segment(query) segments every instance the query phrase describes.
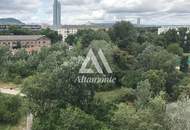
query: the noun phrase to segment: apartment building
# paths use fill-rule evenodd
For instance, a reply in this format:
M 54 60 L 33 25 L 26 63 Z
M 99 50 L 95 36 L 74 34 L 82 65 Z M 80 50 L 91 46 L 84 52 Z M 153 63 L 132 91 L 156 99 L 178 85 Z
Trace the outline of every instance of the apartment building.
M 113 25 L 111 24 L 104 24 L 106 25 L 102 24 L 97 25 L 99 24 L 95 25 L 97 24 L 93 25 L 64 25 L 57 29 L 52 29 L 59 32 L 57 33 L 61 35 L 62 35 L 63 40 L 64 42 L 66 38 L 70 35 L 76 34 L 78 31 L 79 30 L 91 29 L 94 30 L 101 30 L 99 29 L 107 30 Z
M 25 48 L 28 53 L 31 53 L 35 51 L 39 51 L 42 47 L 50 47 L 51 45 L 51 40 L 45 36 L 43 35 L 0 35 L 0 45 L 8 46 L 13 52 L 16 51 L 16 50 L 21 48 Z

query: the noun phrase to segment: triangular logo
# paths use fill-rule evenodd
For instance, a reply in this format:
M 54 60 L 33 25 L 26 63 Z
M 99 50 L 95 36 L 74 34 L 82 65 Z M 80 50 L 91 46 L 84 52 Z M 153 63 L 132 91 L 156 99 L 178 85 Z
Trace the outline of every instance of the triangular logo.
M 99 64 L 97 59 L 95 55 L 94 54 L 93 50 L 91 49 L 90 49 L 87 55 L 85 60 L 84 61 L 80 70 L 79 73 L 83 74 L 85 73 L 90 74 L 95 73 L 92 69 L 88 68 L 87 70 L 87 66 L 90 61 L 92 61 L 92 63 L 95 67 L 98 73 L 103 74 L 103 71 Z M 98 51 L 98 54 L 105 68 L 108 73 L 112 73 L 112 71 L 103 53 L 101 49 Z

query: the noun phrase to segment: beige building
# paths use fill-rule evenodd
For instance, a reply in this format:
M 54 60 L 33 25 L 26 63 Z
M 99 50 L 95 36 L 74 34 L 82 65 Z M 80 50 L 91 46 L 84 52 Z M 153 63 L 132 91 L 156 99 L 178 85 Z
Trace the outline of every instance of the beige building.
M 51 40 L 45 36 L 43 35 L 0 35 L 0 45 L 4 45 L 9 47 L 13 52 L 18 49 L 23 48 L 25 48 L 27 52 L 32 53 L 30 52 L 38 51 L 42 48 L 40 47 L 50 47 L 51 45 Z
M 57 29 L 59 35 L 62 35 L 62 39 L 64 42 L 66 38 L 70 35 L 76 34 L 77 33 L 80 28 L 81 30 L 81 26 L 75 25 L 65 25 L 61 27 L 62 28 Z
M 102 29 L 107 30 L 111 27 L 110 26 L 96 25 L 65 25 L 61 26 L 61 27 L 57 29 L 52 29 L 59 32 L 57 33 L 60 35 L 62 35 L 62 39 L 64 42 L 66 38 L 70 35 L 76 34 L 79 30 L 83 30 L 88 29 L 97 30 Z

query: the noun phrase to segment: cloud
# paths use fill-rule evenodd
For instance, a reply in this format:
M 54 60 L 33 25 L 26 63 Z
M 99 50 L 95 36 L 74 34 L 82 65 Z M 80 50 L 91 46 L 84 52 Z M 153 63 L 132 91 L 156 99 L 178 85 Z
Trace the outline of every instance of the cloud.
M 13 13 L 18 12 L 29 12 L 33 10 L 34 9 L 38 9 L 39 5 L 41 4 L 40 0 L 32 0 L 30 1 L 26 0 L 28 1 L 24 0 L 0 0 L 0 13 L 3 12 Z
M 64 5 L 83 5 L 96 4 L 100 3 L 101 0 L 63 0 L 60 2 Z
M 145 24 L 168 24 L 172 23 L 184 24 L 188 24 L 190 21 L 189 14 L 190 16 L 190 1 L 188 0 L 129 0 L 60 0 L 62 5 L 62 23 L 65 24 L 81 23 L 85 23 L 89 21 L 94 22 L 100 22 L 115 21 L 123 19 L 124 20 L 129 20 L 135 22 L 137 17 L 141 17 L 141 18 Z M 27 23 L 47 23 L 51 24 L 52 20 L 52 8 L 53 0 L 0 0 L 0 17 L 13 17 L 18 18 L 22 20 Z
M 190 13 L 190 1 L 186 0 L 177 0 L 173 2 L 168 10 L 169 13 L 179 13 L 177 14 L 184 13 Z

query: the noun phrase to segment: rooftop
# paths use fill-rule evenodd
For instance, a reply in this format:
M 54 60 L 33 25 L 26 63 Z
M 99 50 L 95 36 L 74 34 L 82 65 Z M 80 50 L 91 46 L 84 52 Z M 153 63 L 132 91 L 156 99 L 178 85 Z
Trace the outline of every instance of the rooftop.
M 79 28 L 77 29 L 85 28 L 83 29 L 88 28 L 110 28 L 114 25 L 110 23 L 106 23 L 94 24 L 92 23 L 88 25 L 63 25 L 60 27 L 65 28 Z
M 25 40 L 36 40 L 46 37 L 43 35 L 0 35 L 0 41 L 4 41 L 8 40 L 12 41 Z

